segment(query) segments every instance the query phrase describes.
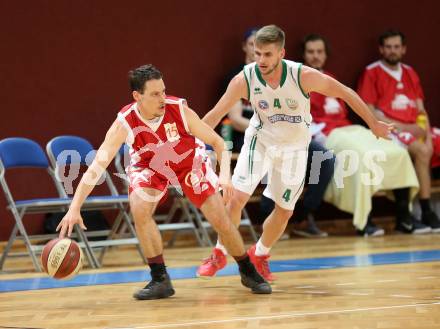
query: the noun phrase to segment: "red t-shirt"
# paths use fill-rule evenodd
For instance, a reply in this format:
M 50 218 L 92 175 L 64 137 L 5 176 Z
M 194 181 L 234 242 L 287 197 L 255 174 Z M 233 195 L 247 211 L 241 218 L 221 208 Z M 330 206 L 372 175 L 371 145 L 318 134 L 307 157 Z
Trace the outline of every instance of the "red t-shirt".
M 314 121 L 318 123 L 325 123 L 326 125 L 322 131 L 326 136 L 334 129 L 340 127 L 346 126 L 351 124 L 347 117 L 348 113 L 345 103 L 341 100 L 336 98 L 327 96 L 315 92 L 311 92 L 310 95 L 311 113 Z M 334 77 L 330 72 L 324 71 L 323 73 L 328 75 Z
M 416 104 L 417 99 L 424 99 L 424 95 L 421 87 L 420 80 L 414 69 L 407 65 L 401 63 L 401 74 L 397 71 L 392 71 L 379 61 L 369 65 L 364 71 L 359 82 L 358 89 L 358 93 L 365 102 L 373 105 L 378 109 L 384 112 L 386 116 L 397 121 L 408 123 L 415 123 L 419 111 Z

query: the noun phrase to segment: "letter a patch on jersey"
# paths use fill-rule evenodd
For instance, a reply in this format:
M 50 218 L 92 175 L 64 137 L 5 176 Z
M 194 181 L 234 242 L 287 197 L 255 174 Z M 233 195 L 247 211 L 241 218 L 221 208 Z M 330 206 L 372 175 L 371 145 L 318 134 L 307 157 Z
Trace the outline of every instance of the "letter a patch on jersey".
M 177 128 L 176 123 L 165 123 L 164 126 L 167 138 L 167 139 L 169 142 L 173 142 L 179 140 L 180 138 L 180 136 Z
M 274 100 L 274 104 L 273 106 L 274 108 L 278 108 L 281 109 L 281 106 L 279 98 L 275 98 Z

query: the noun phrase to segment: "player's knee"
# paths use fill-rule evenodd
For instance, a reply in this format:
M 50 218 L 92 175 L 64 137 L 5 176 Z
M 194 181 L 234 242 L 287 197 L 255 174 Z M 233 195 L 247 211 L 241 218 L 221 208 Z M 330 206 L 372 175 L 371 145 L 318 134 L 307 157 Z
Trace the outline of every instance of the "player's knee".
M 432 151 L 433 153 L 432 147 L 427 146 L 426 144 L 422 144 L 418 149 L 418 151 L 416 155 L 416 159 L 420 161 L 427 162 L 429 162 L 432 156 Z
M 278 218 L 281 220 L 286 222 L 289 221 L 289 220 L 293 214 L 293 210 L 290 210 L 282 208 L 277 206 L 276 209 L 277 214 L 277 218 Z
M 234 209 L 242 210 L 246 204 L 249 198 L 249 196 L 245 195 L 242 194 L 244 193 L 234 193 L 234 194 L 231 200 L 230 201 L 230 206 L 233 210 Z
M 149 221 L 153 220 L 153 214 L 151 210 L 144 207 L 139 206 L 131 205 L 131 212 L 136 226 L 141 226 L 146 225 Z

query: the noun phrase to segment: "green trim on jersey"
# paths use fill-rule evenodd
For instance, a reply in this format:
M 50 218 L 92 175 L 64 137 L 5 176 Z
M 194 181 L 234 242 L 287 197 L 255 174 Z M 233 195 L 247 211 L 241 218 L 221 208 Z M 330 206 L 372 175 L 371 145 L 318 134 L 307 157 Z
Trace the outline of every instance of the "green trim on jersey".
M 260 116 L 258 112 L 254 109 L 254 110 L 258 117 L 260 124 L 256 127 L 254 128 L 257 130 L 258 130 L 262 129 L 263 125 L 263 123 Z
M 287 65 L 285 61 L 283 60 L 281 60 L 282 66 L 282 73 L 280 83 L 280 88 L 282 87 L 286 80 L 287 76 Z M 257 64 L 255 64 L 255 67 L 256 75 L 259 81 L 266 87 L 267 83 L 266 82 L 262 76 L 261 72 Z
M 287 76 L 287 65 L 285 61 L 283 59 L 282 61 L 282 74 L 280 82 L 280 88 L 282 87 L 286 80 Z
M 310 95 L 305 93 L 301 85 L 300 77 L 301 69 L 303 64 L 302 63 L 300 64 L 299 65 L 297 73 L 297 77 L 298 85 L 304 97 L 308 99 L 310 98 Z
M 255 64 L 255 67 L 256 75 L 259 81 L 265 86 L 266 86 L 266 82 L 263 78 L 261 74 L 260 70 L 257 64 Z
M 243 68 L 243 72 L 247 85 L 247 99 L 249 102 L 250 98 L 250 83 L 248 79 L 244 69 Z
M 250 174 L 252 174 L 253 168 L 253 160 L 254 154 L 257 138 L 257 137 L 258 136 L 254 135 L 251 140 L 249 152 L 248 166 Z

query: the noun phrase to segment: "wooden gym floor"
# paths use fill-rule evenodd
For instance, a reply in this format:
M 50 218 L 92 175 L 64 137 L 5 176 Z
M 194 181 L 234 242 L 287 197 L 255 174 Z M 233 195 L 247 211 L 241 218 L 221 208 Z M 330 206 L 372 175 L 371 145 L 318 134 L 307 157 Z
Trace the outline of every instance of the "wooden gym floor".
M 332 237 L 325 239 L 293 239 L 279 242 L 273 250 L 271 266 L 278 279 L 273 285 L 273 295 L 253 295 L 241 285 L 232 260 L 221 276 L 208 281 L 194 278 L 195 268 L 209 252 L 209 248 L 177 247 L 166 249 L 165 254 L 176 292 L 175 296 L 169 299 L 152 301 L 137 301 L 132 298 L 132 293 L 144 285 L 147 275 L 134 248 L 112 248 L 105 257 L 105 267 L 100 270 L 85 269 L 70 283 L 74 287 L 60 287 L 70 282 L 55 281 L 37 273 L 32 273 L 32 265 L 28 258 L 12 258 L 7 261 L 4 274 L 0 274 L 0 328 L 138 328 L 201 328 L 205 329 L 232 328 L 325 328 L 329 329 L 354 328 L 440 328 L 440 235 L 413 236 L 409 235 L 390 235 L 376 238 Z

